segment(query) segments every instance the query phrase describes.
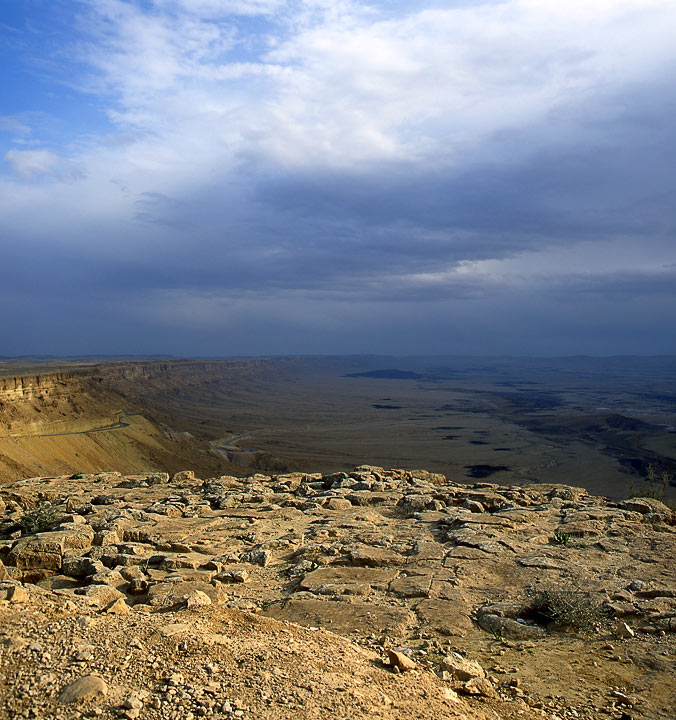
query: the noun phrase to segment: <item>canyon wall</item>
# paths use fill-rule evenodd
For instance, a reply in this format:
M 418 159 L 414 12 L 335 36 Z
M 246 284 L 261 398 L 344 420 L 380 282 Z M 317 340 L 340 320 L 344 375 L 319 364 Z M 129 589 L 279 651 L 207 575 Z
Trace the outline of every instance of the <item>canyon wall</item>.
M 47 398 L 56 394 L 60 395 L 81 389 L 81 384 L 84 372 L 58 372 L 33 375 L 24 375 L 13 377 L 0 377 L 0 403 L 9 403 L 24 400 Z

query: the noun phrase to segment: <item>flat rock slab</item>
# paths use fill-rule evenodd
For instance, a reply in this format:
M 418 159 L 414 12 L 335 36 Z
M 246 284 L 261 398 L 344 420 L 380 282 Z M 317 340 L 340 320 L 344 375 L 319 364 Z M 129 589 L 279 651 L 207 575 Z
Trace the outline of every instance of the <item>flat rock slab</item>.
M 464 637 L 473 627 L 470 617 L 472 609 L 468 603 L 463 600 L 449 601 L 441 599 L 422 599 L 415 607 L 415 611 L 421 621 L 423 627 L 430 628 L 443 635 Z
M 162 637 L 171 637 L 175 635 L 187 632 L 190 630 L 190 625 L 183 623 L 173 623 L 161 627 L 157 630 Z
M 444 566 L 453 566 L 457 560 L 484 560 L 490 554 L 478 548 L 463 546 L 458 546 L 449 551 L 444 561 Z
M 533 556 L 531 557 L 523 557 L 518 559 L 519 564 L 525 567 L 543 569 L 560 570 L 564 568 L 564 564 L 556 559 L 545 556 Z
M 429 561 L 435 561 L 435 565 L 444 558 L 447 551 L 445 547 L 437 542 L 425 540 L 421 540 L 416 542 L 412 550 L 407 558 L 407 562 L 411 564 L 417 564 Z
M 261 614 L 280 620 L 284 620 L 308 627 L 320 627 L 339 634 L 349 635 L 356 631 L 364 635 L 374 633 L 395 636 L 402 634 L 406 628 L 414 619 L 414 615 L 407 608 L 393 607 L 368 603 L 353 603 L 306 599 L 293 600 L 271 606 Z
M 580 521 L 576 522 L 569 522 L 561 524 L 556 530 L 571 536 L 580 538 L 585 537 L 594 537 L 603 534 L 603 528 L 598 522 L 592 521 Z
M 391 582 L 389 588 L 389 592 L 400 597 L 407 598 L 429 597 L 431 585 L 435 574 L 432 570 L 425 572 L 418 572 L 400 576 Z
M 365 546 L 361 546 L 351 551 L 349 555 L 349 561 L 353 566 L 375 568 L 373 567 L 394 566 L 402 565 L 405 561 L 404 557 L 393 551 L 386 549 L 376 548 Z
M 320 594 L 369 594 L 375 590 L 386 591 L 391 582 L 398 576 L 399 570 L 395 569 L 351 567 L 334 567 L 330 568 L 321 568 L 305 575 L 300 585 L 300 589 Z
M 464 600 L 464 596 L 457 586 L 457 582 L 454 577 L 448 577 L 448 571 L 444 570 L 435 574 L 430 587 L 429 596 L 431 598 L 446 600 L 454 602 L 460 602 Z

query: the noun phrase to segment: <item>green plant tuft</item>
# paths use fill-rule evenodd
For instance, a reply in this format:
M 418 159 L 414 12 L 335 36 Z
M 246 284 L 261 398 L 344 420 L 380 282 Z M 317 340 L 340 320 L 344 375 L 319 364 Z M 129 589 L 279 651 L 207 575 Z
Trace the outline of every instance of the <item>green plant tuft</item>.
M 552 543 L 565 546 L 569 543 L 571 538 L 570 534 L 560 531 L 555 531 L 552 538 Z

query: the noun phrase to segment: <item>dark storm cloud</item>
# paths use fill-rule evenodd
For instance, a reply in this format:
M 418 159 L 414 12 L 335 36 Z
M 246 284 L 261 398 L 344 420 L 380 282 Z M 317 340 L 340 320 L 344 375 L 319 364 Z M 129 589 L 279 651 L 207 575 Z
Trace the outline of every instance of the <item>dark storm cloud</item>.
M 414 166 L 384 166 L 357 173 L 316 173 L 278 177 L 259 184 L 261 199 L 280 210 L 296 213 L 297 222 L 320 216 L 327 220 L 357 222 L 367 230 L 400 222 L 417 229 L 458 231 L 458 237 L 449 237 L 445 245 L 455 248 L 459 257 L 499 257 L 535 243 L 560 243 L 606 233 L 656 234 L 676 228 L 676 184 L 672 159 L 676 154 L 676 125 L 667 120 L 676 113 L 676 91 L 672 82 L 634 89 L 595 105 L 576 106 L 568 111 L 566 129 L 555 118 L 548 124 L 504 133 L 487 141 L 495 146 L 495 155 L 509 154 L 511 158 L 501 162 L 475 164 L 470 157 L 462 166 L 430 171 Z M 607 105 L 620 108 L 610 128 L 606 110 Z M 472 241 L 464 243 L 460 232 L 472 232 Z M 422 241 L 419 253 L 424 256 L 426 247 Z M 433 254 L 443 249 L 434 245 Z M 552 143 L 543 143 L 543 136 Z

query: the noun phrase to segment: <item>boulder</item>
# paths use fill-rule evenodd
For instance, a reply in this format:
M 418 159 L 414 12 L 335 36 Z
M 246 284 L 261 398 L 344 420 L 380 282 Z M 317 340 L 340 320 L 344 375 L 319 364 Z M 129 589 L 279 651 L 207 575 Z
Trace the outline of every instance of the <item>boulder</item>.
M 62 533 L 57 531 L 44 533 L 37 536 L 28 536 L 20 539 L 14 546 L 7 556 L 7 563 L 20 569 L 32 569 L 39 568 L 53 570 L 60 570 L 62 565 L 63 545 Z
M 509 639 L 522 640 L 539 638 L 545 636 L 545 630 L 540 627 L 520 623 L 511 618 L 498 616 L 491 614 L 483 614 L 478 619 L 478 623 L 481 628 L 497 636 Z
M 479 664 L 463 657 L 459 654 L 454 652 L 442 659 L 440 663 L 441 669 L 449 673 L 455 680 L 466 681 L 476 678 L 485 678 L 485 672 Z
M 89 701 L 99 696 L 105 696 L 108 691 L 108 687 L 103 679 L 93 674 L 82 677 L 66 686 L 59 697 L 59 702 L 63 704 L 71 704 Z

